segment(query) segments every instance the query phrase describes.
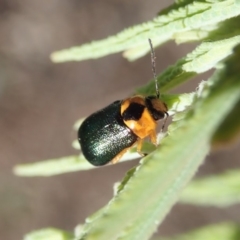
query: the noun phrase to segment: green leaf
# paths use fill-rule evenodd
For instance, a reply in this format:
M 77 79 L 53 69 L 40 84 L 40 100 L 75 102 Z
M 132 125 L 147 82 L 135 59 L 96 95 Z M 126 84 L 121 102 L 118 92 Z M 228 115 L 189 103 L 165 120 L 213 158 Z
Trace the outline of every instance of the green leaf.
M 208 206 L 226 207 L 235 204 L 240 203 L 240 170 L 232 170 L 215 176 L 211 176 L 196 180 L 192 181 L 183 192 L 180 199 L 181 202 L 190 204 Z
M 174 65 L 169 67 L 158 76 L 158 84 L 161 92 L 165 92 L 170 90 L 200 73 L 206 72 L 216 66 L 221 61 L 232 54 L 233 48 L 240 43 L 240 34 L 231 38 L 226 39 L 217 41 L 207 42 L 201 43 L 197 48 L 180 60 Z M 143 94 L 153 94 L 155 90 L 155 84 L 154 79 L 144 86 L 138 89 L 137 88 L 137 93 Z
M 24 236 L 24 240 L 72 240 L 74 239 L 74 235 L 68 232 L 53 228 L 47 228 L 45 229 L 37 230 L 27 234 L 27 235 Z
M 86 160 L 82 154 L 78 156 L 69 156 L 53 159 L 32 163 L 16 165 L 13 170 L 15 174 L 19 176 L 30 177 L 36 177 L 38 176 L 47 177 L 70 172 L 90 170 L 91 169 L 96 169 L 98 168 L 92 165 Z M 140 156 L 136 151 L 136 146 L 126 153 L 121 160 L 121 162 L 127 161 L 139 158 Z M 156 147 L 151 144 L 147 142 L 143 144 L 143 149 L 142 149 L 144 153 L 148 153 L 152 152 Z M 111 164 L 104 166 L 106 167 L 111 166 Z
M 189 232 L 172 237 L 166 238 L 162 237 L 151 239 L 154 240 L 239 240 L 240 238 L 240 225 L 235 223 L 227 222 L 225 223 L 220 223 L 203 227 Z
M 235 54 L 226 63 L 226 69 L 218 70 L 205 86 L 201 95 L 195 102 L 192 109 L 187 114 L 180 127 L 175 130 L 174 133 L 165 138 L 158 149 L 144 158 L 134 172 L 132 176 L 127 178 L 120 191 L 100 212 L 92 218 L 88 218 L 87 222 L 83 230 L 82 240 L 99 240 L 114 239 L 123 240 L 148 239 L 153 233 L 177 200 L 181 192 L 187 183 L 192 177 L 202 163 L 209 150 L 211 139 L 218 126 L 231 110 L 240 98 L 240 74 L 238 66 L 240 61 L 240 48 L 237 48 Z
M 240 14 L 240 5 L 236 4 L 234 0 L 224 0 L 226 1 L 217 0 L 213 1 L 193 1 L 179 2 L 174 4 L 170 7 L 160 13 L 161 15 L 158 16 L 151 21 L 131 27 L 117 34 L 106 39 L 92 42 L 78 47 L 74 47 L 56 52 L 51 55 L 51 59 L 55 62 L 76 61 L 99 58 L 110 54 L 122 51 L 128 51 L 124 54 L 128 59 L 133 60 L 145 54 L 149 51 L 149 47 L 146 43 L 147 39 L 152 38 L 155 47 L 169 40 L 177 33 L 183 33 L 195 29 L 203 28 L 204 26 L 215 25 L 220 22 Z
M 14 173 L 19 176 L 31 177 L 36 176 L 50 176 L 63 173 L 77 171 L 81 169 L 82 170 L 86 170 L 91 169 L 93 168 L 91 164 L 86 161 L 84 157 L 81 155 L 79 156 L 68 156 L 56 159 L 53 159 L 34 163 L 24 164 L 18 165 L 14 167 Z
M 238 101 L 238 102 L 229 114 L 224 120 L 219 127 L 215 133 L 212 139 L 212 144 L 214 148 L 224 147 L 222 146 L 224 145 L 229 145 L 231 144 L 238 139 L 240 132 L 240 123 L 238 115 L 239 117 L 240 115 L 240 101 Z

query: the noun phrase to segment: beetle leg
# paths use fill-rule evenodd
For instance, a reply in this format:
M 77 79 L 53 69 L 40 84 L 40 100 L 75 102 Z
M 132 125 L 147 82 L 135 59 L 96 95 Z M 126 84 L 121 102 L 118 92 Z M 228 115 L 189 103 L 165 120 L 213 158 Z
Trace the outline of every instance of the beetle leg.
M 131 147 L 127 148 L 126 148 L 120 152 L 117 156 L 112 159 L 111 162 L 113 164 L 117 163 L 121 158 Z
M 147 155 L 147 154 L 142 152 L 141 149 L 142 149 L 143 139 L 138 139 L 137 144 L 137 151 L 139 155 L 143 156 L 143 157 Z
M 142 148 L 143 140 L 144 139 L 138 139 L 137 144 L 137 152 L 141 155 L 142 155 L 141 148 Z
M 156 147 L 157 143 L 157 138 L 155 130 L 154 132 L 153 130 L 150 134 L 150 139 L 151 143 L 153 143 Z

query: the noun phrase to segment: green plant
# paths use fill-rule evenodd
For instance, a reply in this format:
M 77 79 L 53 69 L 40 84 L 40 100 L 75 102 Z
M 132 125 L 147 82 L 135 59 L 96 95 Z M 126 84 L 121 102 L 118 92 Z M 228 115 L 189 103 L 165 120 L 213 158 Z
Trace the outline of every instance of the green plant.
M 170 7 L 160 12 L 154 20 L 125 30 L 116 35 L 103 40 L 53 53 L 51 57 L 53 61 L 58 62 L 96 58 L 117 52 L 124 51 L 124 57 L 132 61 L 148 53 L 149 49 L 146 38 L 151 38 L 156 47 L 171 39 L 179 43 L 194 41 L 200 41 L 199 46 L 193 51 L 165 70 L 158 78 L 159 85 L 163 93 L 192 78 L 210 69 L 215 68 L 214 74 L 206 81 L 201 82 L 196 92 L 177 95 L 163 94 L 162 98 L 168 105 L 170 114 L 173 115 L 173 121 L 168 130 L 168 134 L 161 140 L 161 146 L 152 152 L 152 145 L 144 144 L 144 152 L 151 152 L 148 156 L 143 158 L 138 166 L 128 172 L 122 182 L 115 187 L 115 195 L 107 205 L 89 218 L 83 226 L 78 226 L 75 234 L 67 234 L 59 230 L 53 229 L 40 230 L 26 235 L 25 239 L 31 240 L 42 239 L 69 239 L 104 240 L 108 239 L 129 240 L 149 239 L 174 204 L 179 200 L 192 204 L 211 205 L 223 207 L 240 201 L 240 170 L 230 171 L 221 175 L 191 182 L 187 188 L 183 190 L 204 160 L 213 144 L 223 144 L 232 140 L 236 137 L 240 129 L 240 122 L 235 116 L 240 113 L 240 12 L 240 0 L 227 0 L 178 0 Z M 85 170 L 92 168 L 81 155 L 54 159 L 43 162 L 16 166 L 14 170 L 16 174 L 23 176 L 48 176 L 72 171 Z M 226 236 L 222 239 L 239 239 L 240 226 L 230 223 L 225 223 L 207 227 L 184 235 L 178 236 L 173 239 L 204 239 L 221 239 L 217 236 Z M 149 94 L 154 93 L 154 82 L 152 79 L 147 85 L 137 89 L 135 93 Z M 126 156 L 129 161 L 136 156 L 131 152 Z

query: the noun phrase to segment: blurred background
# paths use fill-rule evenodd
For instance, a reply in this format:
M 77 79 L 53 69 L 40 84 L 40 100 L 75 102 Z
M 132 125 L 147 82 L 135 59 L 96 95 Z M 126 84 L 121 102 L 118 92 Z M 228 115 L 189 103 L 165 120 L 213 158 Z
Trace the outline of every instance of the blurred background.
M 150 55 L 131 63 L 122 58 L 120 53 L 96 60 L 58 64 L 53 64 L 49 58 L 51 52 L 72 46 L 99 39 L 112 35 L 129 26 L 152 19 L 158 11 L 174 1 L 140 0 L 105 0 L 101 1 L 85 0 L 73 0 L 69 1 L 59 0 L 38 1 L 34 0 L 0 0 L 0 240 L 20 240 L 26 232 L 50 226 L 72 231 L 77 224 L 83 223 L 85 218 L 107 203 L 113 193 L 113 183 L 122 179 L 126 171 L 137 163 L 137 161 L 119 164 L 86 172 L 76 172 L 48 178 L 21 178 L 13 175 L 12 170 L 14 165 L 70 155 L 79 153 L 71 147 L 71 143 L 76 137 L 76 133 L 71 129 L 76 120 L 89 114 L 118 99 L 124 98 L 132 93 L 134 89 L 152 79 Z M 205 224 L 228 220 L 240 221 L 239 205 L 224 209 L 208 208 L 201 208 L 184 205 L 176 205 L 159 230 L 160 235 L 170 235 L 183 232 Z M 211 153 L 197 175 L 204 175 L 221 172 L 226 169 L 240 167 L 239 151 L 240 143 Z M 194 44 L 176 46 L 173 42 L 163 46 L 156 51 L 158 73 L 194 48 Z M 207 74 L 178 88 L 175 92 L 189 92 L 195 89 L 199 80 L 207 79 Z

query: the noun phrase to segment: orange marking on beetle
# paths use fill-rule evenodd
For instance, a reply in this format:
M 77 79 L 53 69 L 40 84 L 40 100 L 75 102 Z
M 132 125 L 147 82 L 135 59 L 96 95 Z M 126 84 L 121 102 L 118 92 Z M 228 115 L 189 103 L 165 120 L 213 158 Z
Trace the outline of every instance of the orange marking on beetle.
M 145 108 L 140 119 L 136 120 L 127 120 L 123 122 L 127 125 L 128 129 L 129 128 L 140 138 L 142 139 L 145 138 L 151 134 L 156 129 L 157 125 L 156 121 L 153 119 L 149 112 L 147 108 Z
M 124 100 L 123 101 L 121 104 L 121 116 L 125 110 L 129 107 L 131 103 L 137 103 L 141 105 L 145 106 L 145 97 L 140 95 L 136 95 L 136 96 L 131 97 Z

